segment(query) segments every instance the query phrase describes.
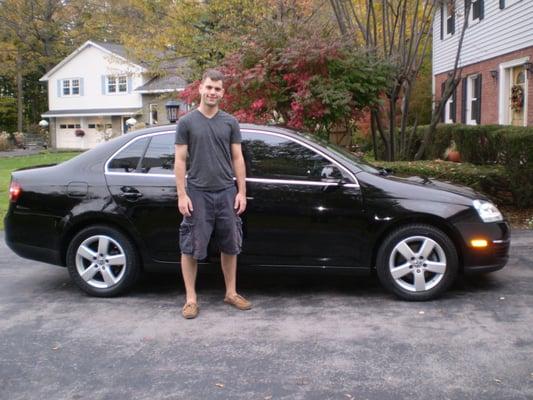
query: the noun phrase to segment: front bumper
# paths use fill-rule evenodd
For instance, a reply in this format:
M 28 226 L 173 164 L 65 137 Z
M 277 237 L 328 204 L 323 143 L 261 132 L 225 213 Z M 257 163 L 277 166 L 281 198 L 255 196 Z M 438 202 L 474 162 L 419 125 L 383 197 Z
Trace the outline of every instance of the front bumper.
M 509 224 L 505 221 L 492 223 L 472 223 L 458 224 L 457 227 L 463 239 L 462 262 L 465 273 L 484 273 L 496 271 L 501 269 L 508 263 L 511 237 Z M 486 240 L 488 245 L 482 248 L 475 248 L 470 244 L 472 239 L 482 239 Z

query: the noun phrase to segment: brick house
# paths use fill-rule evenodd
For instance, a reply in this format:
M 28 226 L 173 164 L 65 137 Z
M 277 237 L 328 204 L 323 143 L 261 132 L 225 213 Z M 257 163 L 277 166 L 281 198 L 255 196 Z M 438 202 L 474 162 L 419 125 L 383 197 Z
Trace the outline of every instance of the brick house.
M 533 85 L 530 81 L 533 77 L 533 0 L 471 0 L 471 8 L 458 67 L 463 67 L 461 81 L 452 97 L 447 102 L 442 120 L 447 123 L 484 124 L 494 124 L 524 126 L 533 126 Z M 449 0 L 442 3 L 437 11 L 433 28 L 433 98 L 438 101 L 441 97 L 444 83 L 449 72 L 453 70 L 459 38 L 463 25 L 465 10 L 465 0 Z

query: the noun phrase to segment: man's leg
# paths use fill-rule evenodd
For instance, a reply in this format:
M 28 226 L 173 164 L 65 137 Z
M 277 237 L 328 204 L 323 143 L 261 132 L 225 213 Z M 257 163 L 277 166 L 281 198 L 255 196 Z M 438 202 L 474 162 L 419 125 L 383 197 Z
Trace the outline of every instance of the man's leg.
M 221 265 L 224 277 L 226 288 L 226 297 L 232 297 L 236 295 L 236 277 L 237 259 L 237 255 L 233 255 L 221 253 Z
M 236 279 L 237 259 L 237 255 L 232 255 L 224 253 L 221 253 L 221 264 L 225 282 L 226 288 L 225 302 L 232 305 L 237 308 L 241 310 L 248 310 L 252 308 L 252 304 L 247 300 L 241 296 L 237 294 L 236 289 Z
M 186 303 L 197 303 L 197 298 L 195 289 L 195 285 L 197 273 L 197 262 L 192 256 L 188 255 L 182 254 L 181 259 L 181 268 L 185 286 L 186 294 Z

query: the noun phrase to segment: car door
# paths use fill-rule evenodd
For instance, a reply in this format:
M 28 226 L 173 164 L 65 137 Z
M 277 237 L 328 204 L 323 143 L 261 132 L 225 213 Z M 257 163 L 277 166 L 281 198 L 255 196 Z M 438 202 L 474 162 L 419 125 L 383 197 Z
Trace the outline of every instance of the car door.
M 181 221 L 177 206 L 177 198 L 174 171 L 174 131 L 169 131 L 142 137 L 131 142 L 111 159 L 106 168 L 106 177 L 109 189 L 115 202 L 121 207 L 122 211 L 132 223 L 143 241 L 149 253 L 154 260 L 165 262 L 178 262 L 180 256 L 178 227 Z
M 303 142 L 291 137 L 272 132 L 243 130 L 243 151 L 246 161 L 248 206 L 243 218 L 245 239 L 240 262 L 250 264 L 279 266 L 288 265 L 354 267 L 360 266 L 361 250 L 366 244 L 366 221 L 360 188 L 354 176 L 331 157 Z

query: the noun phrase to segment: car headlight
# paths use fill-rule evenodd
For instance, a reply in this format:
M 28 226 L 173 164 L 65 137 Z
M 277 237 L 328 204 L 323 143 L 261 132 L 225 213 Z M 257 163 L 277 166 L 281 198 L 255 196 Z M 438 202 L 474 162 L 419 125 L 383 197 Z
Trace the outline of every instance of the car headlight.
M 485 223 L 502 221 L 503 217 L 501 213 L 495 205 L 487 201 L 481 200 L 474 200 L 473 205 L 480 217 Z

